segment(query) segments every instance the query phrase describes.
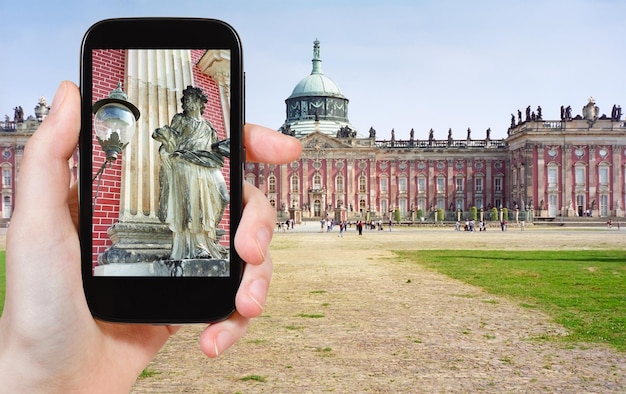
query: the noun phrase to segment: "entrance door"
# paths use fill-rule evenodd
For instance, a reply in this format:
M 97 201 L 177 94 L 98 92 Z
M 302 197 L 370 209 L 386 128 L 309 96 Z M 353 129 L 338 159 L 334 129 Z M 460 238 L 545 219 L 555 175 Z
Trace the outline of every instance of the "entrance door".
M 318 199 L 317 198 L 314 202 L 314 216 L 318 217 L 321 216 L 321 201 Z

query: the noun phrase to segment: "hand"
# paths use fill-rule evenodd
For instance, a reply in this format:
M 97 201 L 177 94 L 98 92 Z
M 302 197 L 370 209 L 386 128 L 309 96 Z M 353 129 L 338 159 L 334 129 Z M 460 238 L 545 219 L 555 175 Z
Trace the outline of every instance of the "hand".
M 77 87 L 69 82 L 62 82 L 55 96 L 50 113 L 26 146 L 20 170 L 19 189 L 7 241 L 6 266 L 6 301 L 0 324 L 0 390 L 11 392 L 102 391 L 111 392 L 128 391 L 140 373 L 177 328 L 165 326 L 114 324 L 94 320 L 89 311 L 83 294 L 80 263 L 80 247 L 77 231 L 78 215 L 76 186 L 69 188 L 70 176 L 67 161 L 76 147 L 80 125 L 80 99 Z M 250 319 L 262 313 L 271 276 L 272 264 L 268 249 L 275 219 L 273 210 L 262 193 L 247 183 L 244 192 L 244 211 L 235 240 L 235 247 L 247 264 L 236 300 L 237 311 L 229 319 L 209 326 L 200 337 L 201 348 L 210 358 L 219 355 L 243 335 Z M 260 126 L 246 125 L 244 138 L 249 160 L 278 164 L 295 160 L 302 149 L 298 141 Z

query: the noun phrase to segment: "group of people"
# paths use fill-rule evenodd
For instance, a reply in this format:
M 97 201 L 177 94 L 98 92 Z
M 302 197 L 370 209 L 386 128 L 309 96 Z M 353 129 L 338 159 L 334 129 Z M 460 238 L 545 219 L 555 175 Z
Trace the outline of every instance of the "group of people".
M 292 218 L 285 220 L 285 222 L 279 221 L 277 223 L 277 229 L 280 233 L 280 231 L 285 232 L 290 229 L 293 230 L 294 228 L 295 222 L 296 221 Z
M 476 225 L 475 220 L 471 219 L 466 219 L 463 228 L 464 231 L 474 232 L 476 227 Z M 484 220 L 480 220 L 478 223 L 478 227 L 479 231 L 487 231 L 487 225 Z M 457 220 L 455 224 L 455 231 L 460 231 L 461 229 L 461 222 Z

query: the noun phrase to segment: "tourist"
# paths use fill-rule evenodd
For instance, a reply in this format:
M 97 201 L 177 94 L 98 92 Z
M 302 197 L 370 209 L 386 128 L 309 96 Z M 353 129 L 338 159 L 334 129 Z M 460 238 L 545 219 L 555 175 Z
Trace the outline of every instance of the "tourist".
M 56 94 L 48 116 L 26 144 L 20 170 L 20 188 L 16 196 L 12 223 L 7 235 L 6 254 L 6 302 L 0 321 L 0 380 L 4 392 L 129 392 L 138 375 L 179 327 L 106 323 L 92 318 L 83 294 L 80 263 L 80 247 L 78 233 L 78 190 L 75 184 L 69 189 L 70 173 L 67 163 L 78 142 L 81 107 L 79 89 L 72 83 L 63 81 Z M 268 250 L 275 221 L 275 213 L 264 194 L 253 186 L 245 182 L 245 207 L 234 241 L 238 253 L 247 263 L 236 299 L 237 311 L 226 320 L 209 325 L 199 337 L 200 349 L 209 357 L 217 357 L 243 336 L 251 319 L 260 315 L 263 311 L 272 271 L 272 263 Z M 246 160 L 280 164 L 292 162 L 299 156 L 301 146 L 297 140 L 263 127 L 248 124 L 245 129 Z

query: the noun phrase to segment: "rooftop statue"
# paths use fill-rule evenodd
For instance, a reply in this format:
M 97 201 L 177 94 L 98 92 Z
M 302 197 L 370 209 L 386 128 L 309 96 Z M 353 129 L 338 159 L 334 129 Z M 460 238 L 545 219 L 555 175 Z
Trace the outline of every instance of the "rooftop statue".
M 219 244 L 218 227 L 225 209 L 229 201 L 229 194 L 221 169 L 224 165 L 224 158 L 229 156 L 229 140 L 219 141 L 217 132 L 210 123 L 202 117 L 208 99 L 200 88 L 189 86 L 183 91 L 182 104 L 183 112 L 175 115 L 172 119 L 171 124 L 155 130 L 152 137 L 161 143 L 159 153 L 161 158 L 160 177 L 160 190 L 158 216 L 161 221 L 167 224 L 173 234 L 172 249 L 170 259 L 176 261 L 184 259 L 224 259 L 228 254 L 228 249 Z
M 595 101 L 593 97 L 590 97 L 588 103 L 583 107 L 582 112 L 583 119 L 585 119 L 591 122 L 593 122 L 598 119 L 599 113 L 599 109 L 597 105 L 596 107 Z

